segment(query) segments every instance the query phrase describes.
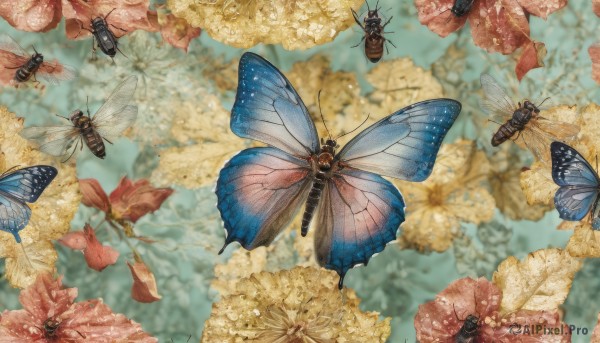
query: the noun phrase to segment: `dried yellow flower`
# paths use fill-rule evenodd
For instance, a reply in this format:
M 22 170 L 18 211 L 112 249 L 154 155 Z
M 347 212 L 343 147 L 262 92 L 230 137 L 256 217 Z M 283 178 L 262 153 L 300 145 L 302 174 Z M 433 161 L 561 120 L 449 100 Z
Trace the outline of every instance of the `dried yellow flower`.
M 284 342 L 305 343 L 312 342 L 337 343 L 385 342 L 391 332 L 389 317 L 380 322 L 377 312 L 363 312 L 358 308 L 359 300 L 353 290 L 347 289 L 340 291 L 336 288 L 338 276 L 335 272 L 315 268 L 298 267 L 274 273 L 260 272 L 231 285 L 232 291 L 213 306 L 211 317 L 206 321 L 201 342 L 205 343 L 222 342 Z
M 529 220 L 536 221 L 542 218 L 546 212 L 552 209 L 552 205 L 542 204 L 529 205 L 520 184 L 520 177 L 523 165 L 518 155 L 512 145 L 504 144 L 498 149 L 490 159 L 491 169 L 489 179 L 491 190 L 498 208 L 505 216 L 513 220 Z
M 460 140 L 455 143 L 442 145 L 436 163 L 430 176 L 427 180 L 421 183 L 415 183 L 395 180 L 394 183 L 398 186 L 405 198 L 407 205 L 406 218 L 399 241 L 402 246 L 415 248 L 421 250 L 432 250 L 441 252 L 447 250 L 459 232 L 461 222 L 468 222 L 478 224 L 491 220 L 494 214 L 495 204 L 494 198 L 485 187 L 490 166 L 485 154 L 477 148 L 473 141 Z
M 54 273 L 57 256 L 51 241 L 62 237 L 70 228 L 70 223 L 78 207 L 81 198 L 77 176 L 74 166 L 61 163 L 57 160 L 39 152 L 18 134 L 23 127 L 23 118 L 18 118 L 4 107 L 0 107 L 0 167 L 2 171 L 15 166 L 22 167 L 41 164 L 52 165 L 58 169 L 58 174 L 35 203 L 28 205 L 32 210 L 32 215 L 28 226 L 20 232 L 23 247 L 18 245 L 12 235 L 4 232 L 0 232 L 0 257 L 6 258 L 6 276 L 12 287 L 25 288 L 34 282 L 38 274 L 49 271 Z M 27 255 L 22 252 L 24 247 Z
M 260 43 L 269 44 L 281 44 L 285 50 L 305 49 L 330 42 L 340 33 L 355 24 L 350 8 L 357 10 L 363 2 L 362 0 L 325 0 L 321 1 L 301 0 L 277 0 L 273 1 L 255 0 L 168 0 L 167 5 L 174 15 L 188 21 L 192 26 L 201 28 L 214 39 L 228 45 L 239 48 L 249 48 Z
M 501 289 L 503 295 L 501 307 L 501 313 L 509 313 L 519 310 L 554 311 L 564 302 L 570 289 L 574 276 L 582 266 L 582 261 L 572 257 L 567 251 L 554 248 L 549 248 L 536 251 L 528 255 L 523 262 L 512 256 L 501 263 L 493 276 L 493 283 Z
M 566 249 L 571 256 L 584 258 L 589 257 L 595 258 L 600 257 L 600 231 L 593 230 L 588 220 L 583 222 L 577 222 L 572 236 L 567 244 Z

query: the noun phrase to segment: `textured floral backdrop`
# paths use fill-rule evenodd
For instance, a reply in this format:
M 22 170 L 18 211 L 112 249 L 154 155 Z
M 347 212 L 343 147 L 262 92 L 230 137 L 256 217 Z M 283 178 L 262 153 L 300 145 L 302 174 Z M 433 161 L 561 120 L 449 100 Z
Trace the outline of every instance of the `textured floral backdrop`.
M 148 179 L 154 187 L 171 187 L 174 191 L 156 212 L 144 216 L 134 224 L 135 233 L 153 242 L 115 236 L 109 229 L 97 230 L 97 240 L 121 253 L 116 262 L 100 272 L 89 268 L 82 254 L 49 237 L 58 252 L 56 268 L 66 286 L 78 288 L 79 300 L 100 298 L 115 311 L 142 324 L 143 329 L 163 342 L 199 341 L 214 304 L 222 299 L 204 337 L 207 341 L 222 342 L 218 319 L 235 328 L 235 317 L 266 304 L 229 304 L 228 294 L 251 292 L 240 279 L 254 272 L 288 270 L 297 265 L 315 267 L 311 236 L 302 239 L 294 230 L 286 231 L 272 246 L 248 252 L 233 244 L 221 255 L 216 255 L 225 239 L 213 189 L 220 167 L 236 152 L 254 143 L 231 134 L 228 120 L 237 84 L 237 63 L 244 49 L 231 47 L 260 42 L 284 43 L 250 48 L 284 71 L 314 117 L 318 119 L 317 92 L 322 89 L 321 108 L 332 132 L 349 131 L 370 114 L 369 124 L 412 102 L 442 96 L 461 100 L 464 109 L 445 141 L 431 179 L 422 184 L 394 181 L 407 199 L 407 221 L 397 244 L 391 244 L 365 267 L 352 269 L 344 283 L 357 294 L 349 292 L 343 306 L 369 331 L 377 318 L 354 308 L 360 298 L 359 310 L 380 312 L 381 319 L 391 317 L 389 342 L 415 341 L 414 319 L 419 305 L 432 300 L 453 281 L 465 276 L 491 279 L 501 262 L 513 255 L 525 265 L 530 252 L 551 247 L 564 249 L 575 257 L 600 257 L 596 233 L 573 226 L 556 230 L 561 221 L 550 205 L 556 185 L 539 177 L 535 164 L 525 173 L 521 168 L 531 165 L 533 156 L 509 143 L 498 149 L 488 143 L 495 126 L 479 106 L 480 92 L 479 76 L 483 71 L 492 74 L 513 93 L 534 96 L 553 91 L 553 105 L 578 105 L 553 111 L 547 115 L 581 125 L 591 152 L 597 151 L 597 109 L 589 104 L 599 101 L 598 88 L 591 77 L 591 62 L 588 49 L 598 38 L 598 18 L 591 10 L 591 1 L 574 1 L 545 20 L 531 16 L 531 37 L 544 43 L 548 52 L 542 68 L 531 70 L 519 85 L 514 70 L 518 55 L 489 54 L 474 44 L 468 26 L 444 39 L 420 24 L 414 3 L 380 0 L 383 15 L 392 18 L 385 35 L 395 44 L 377 65 L 368 62 L 360 47 L 352 48 L 363 34 L 353 22 L 349 6 L 360 7 L 360 1 L 344 2 L 321 27 L 343 31 L 330 43 L 327 37 L 315 37 L 316 44 L 297 39 L 293 33 L 312 29 L 298 18 L 306 1 L 297 1 L 298 8 L 278 13 L 282 30 L 273 30 L 252 43 L 240 36 L 254 26 L 251 22 L 235 27 L 235 14 L 259 11 L 262 1 L 241 1 L 238 9 L 232 1 L 206 1 L 209 12 L 190 12 L 181 0 L 168 2 L 175 14 L 204 29 L 199 38 L 193 39 L 187 52 L 164 43 L 159 33 L 138 30 L 119 40 L 125 57 L 118 54 L 114 62 L 102 55 L 91 61 L 91 40 L 67 40 L 64 20 L 56 29 L 43 33 L 21 32 L 2 21 L 0 27 L 29 51 L 31 46 L 78 69 L 78 79 L 42 89 L 0 88 L 0 104 L 25 120 L 25 125 L 57 123 L 54 114 L 67 115 L 71 110 L 84 108 L 87 96 L 93 114 L 109 91 L 130 74 L 139 78 L 135 99 L 140 111 L 134 127 L 109 147 L 104 161 L 85 153 L 77 158 L 76 174 L 79 179 L 96 179 L 108 195 L 125 175 L 131 180 Z M 560 306 L 566 323 L 590 329 L 588 335 L 573 335 L 572 342 L 588 342 L 600 312 L 598 259 L 586 258 L 576 275 L 565 302 Z M 132 275 L 125 261 L 134 261 L 131 244 L 155 275 L 160 301 L 142 304 L 131 298 Z M 83 230 L 85 222 L 97 226 L 105 216 L 99 210 L 73 202 L 60 212 L 76 211 L 70 231 Z M 326 276 L 320 279 L 322 286 L 307 291 L 320 301 L 322 315 L 331 315 L 327 307 L 341 295 Z M 265 292 L 274 298 L 291 279 L 315 278 L 301 268 L 298 275 L 276 274 L 280 278 L 270 283 L 263 273 Z M 1 282 L 0 309 L 19 309 L 19 290 Z M 4 152 L 18 141 L 0 135 L 0 145 Z M 564 275 L 568 267 L 560 264 L 553 274 Z M 386 337 L 385 320 L 375 326 Z M 2 264 L 0 271 L 9 278 L 10 270 Z M 321 135 L 325 132 L 322 123 L 315 121 Z M 219 4 L 221 16 L 210 15 Z M 256 296 L 257 301 L 269 302 L 274 299 Z M 13 115 L 3 112 L 3 121 Z M 516 293 L 529 291 L 520 287 Z

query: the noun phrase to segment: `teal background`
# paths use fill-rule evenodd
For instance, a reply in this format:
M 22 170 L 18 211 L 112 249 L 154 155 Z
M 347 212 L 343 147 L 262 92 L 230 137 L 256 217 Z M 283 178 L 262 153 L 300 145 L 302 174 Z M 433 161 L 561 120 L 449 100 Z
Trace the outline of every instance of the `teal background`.
M 134 179 L 149 177 L 157 162 L 156 149 L 174 144 L 161 124 L 169 119 L 169 112 L 153 110 L 153 103 L 163 110 L 174 97 L 180 101 L 202 102 L 194 94 L 194 87 L 216 88 L 201 73 L 211 59 L 228 60 L 241 55 L 242 50 L 224 46 L 205 34 L 191 43 L 189 55 L 168 46 L 155 47 L 160 38 L 155 34 L 141 32 L 120 41 L 129 60 L 117 55 L 114 66 L 104 55 L 95 62 L 90 61 L 91 40 L 69 41 L 65 39 L 63 25 L 47 33 L 18 32 L 2 21 L 0 31 L 11 35 L 28 51 L 33 45 L 50 58 L 56 58 L 79 69 L 82 77 L 45 91 L 0 89 L 0 103 L 26 119 L 26 125 L 59 122 L 53 113 L 64 115 L 85 105 L 86 95 L 90 96 L 90 110 L 94 112 L 111 89 L 127 75 L 138 74 L 142 79 L 139 91 L 147 95 L 141 102 L 138 124 L 148 128 L 147 133 L 132 140 L 124 137 L 108 147 L 107 158 L 102 161 L 86 153 L 79 157 L 77 168 L 79 178 L 97 178 L 109 194 L 123 174 Z M 159 240 L 155 245 L 140 245 L 141 252 L 155 273 L 162 300 L 152 304 L 140 304 L 130 298 L 131 275 L 124 261 L 133 259 L 127 248 L 104 230 L 99 233 L 99 239 L 117 247 L 122 253 L 118 263 L 99 273 L 87 268 L 81 254 L 57 245 L 59 255 L 58 272 L 65 275 L 64 284 L 79 289 L 79 300 L 101 297 L 116 312 L 120 312 L 142 324 L 145 330 L 158 337 L 162 341 L 185 342 L 190 334 L 193 342 L 198 341 L 212 304 L 219 297 L 209 287 L 215 264 L 224 262 L 229 257 L 215 255 L 222 245 L 223 233 L 211 187 L 193 190 L 176 187 L 176 192 L 156 214 L 144 217 L 136 226 L 136 230 Z M 418 305 L 432 299 L 452 281 L 466 275 L 491 277 L 498 263 L 511 254 L 523 259 L 531 251 L 548 247 L 564 247 L 572 232 L 555 230 L 560 220 L 553 210 L 538 222 L 508 220 L 498 212 L 493 222 L 479 227 L 464 225 L 464 231 L 470 241 L 442 253 L 421 254 L 414 251 L 402 251 L 392 244 L 366 267 L 355 269 L 347 275 L 345 285 L 355 289 L 362 300 L 361 308 L 393 317 L 391 342 L 415 341 L 413 321 Z M 470 120 L 482 114 L 478 106 L 480 72 L 491 72 L 499 81 L 515 83 L 513 57 L 488 54 L 473 45 L 468 27 L 443 39 L 419 24 L 413 3 L 381 0 L 380 4 L 385 14 L 394 16 L 388 28 L 395 33 L 387 35 L 396 45 L 384 59 L 410 56 L 418 66 L 431 70 L 433 64 L 455 69 L 451 79 L 440 80 L 448 97 L 458 98 L 465 106 L 460 120 L 447 139 L 449 143 L 461 136 L 477 140 L 486 150 L 490 133 L 476 130 Z M 598 87 L 591 79 L 591 63 L 586 49 L 598 38 L 598 18 L 591 12 L 591 1 L 571 1 L 567 8 L 549 17 L 548 22 L 531 16 L 531 37 L 545 43 L 548 49 L 547 67 L 529 72 L 521 86 L 522 91 L 540 92 L 556 80 L 562 89 L 559 99 L 582 106 L 598 100 Z M 249 50 L 259 53 L 286 72 L 294 62 L 306 60 L 316 53 L 329 56 L 333 69 L 355 72 L 365 93 L 370 92 L 363 75 L 374 65 L 367 62 L 360 48 L 350 49 L 360 38 L 361 32 L 355 27 L 339 35 L 334 42 L 304 51 L 286 51 L 278 46 L 258 46 Z M 599 260 L 588 260 L 577 276 L 564 307 L 567 323 L 589 329 L 588 335 L 573 336 L 573 342 L 588 342 L 600 309 L 600 293 Z M 18 292 L 3 281 L 0 285 L 0 309 L 19 309 Z M 94 211 L 82 206 L 72 223 L 73 230 L 81 229 L 87 220 L 95 226 L 102 218 Z M 445 51 L 452 44 L 465 52 L 465 58 L 457 61 L 449 58 Z M 221 94 L 223 105 L 230 110 L 233 94 Z M 464 251 L 482 253 L 486 259 L 468 258 Z M 281 264 L 287 268 L 294 265 L 293 260 Z

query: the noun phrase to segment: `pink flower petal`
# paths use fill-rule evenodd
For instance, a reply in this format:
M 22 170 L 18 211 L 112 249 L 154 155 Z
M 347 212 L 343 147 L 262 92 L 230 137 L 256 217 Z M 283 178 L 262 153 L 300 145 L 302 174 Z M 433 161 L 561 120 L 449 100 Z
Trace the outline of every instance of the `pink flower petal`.
M 501 342 L 537 343 L 542 342 L 564 343 L 571 342 L 571 334 L 567 324 L 561 322 L 559 314 L 555 312 L 520 310 L 515 313 L 508 313 L 502 320 L 503 325 L 494 328 L 485 324 L 479 331 L 480 336 L 485 338 L 480 341 Z M 559 330 L 559 333 L 554 332 L 552 336 L 542 330 L 536 330 L 537 324 L 548 330 Z
M 515 72 L 517 77 L 520 82 L 525 74 L 532 69 L 542 67 L 544 66 L 543 60 L 547 53 L 544 43 L 532 41 L 526 45 L 519 59 L 515 68 Z
M 420 306 L 414 321 L 418 342 L 442 342 L 451 341 L 464 324 L 464 320 L 470 315 L 474 315 L 479 318 L 492 317 L 496 316 L 501 302 L 501 292 L 495 285 L 484 278 L 474 280 L 470 278 L 464 278 L 454 282 L 436 296 L 435 300 Z
M 84 228 L 84 233 L 87 245 L 83 252 L 87 263 L 89 267 L 97 271 L 101 271 L 107 267 L 107 266 L 115 264 L 119 256 L 119 252 L 108 246 L 104 246 L 97 240 L 94 229 L 87 223 Z
M 109 25 L 112 32 L 118 37 L 122 36 L 138 29 L 146 29 L 150 26 L 147 15 L 147 11 L 149 6 L 149 0 L 130 0 L 126 1 L 118 0 L 63 0 L 63 14 L 66 20 L 66 34 L 69 39 L 81 38 L 90 35 L 89 31 L 79 29 L 82 27 L 91 30 L 91 18 L 105 17 L 110 13 L 106 20 Z
M 436 33 L 442 37 L 445 37 L 461 28 L 466 22 L 468 15 L 457 17 L 450 11 L 454 4 L 455 0 L 415 0 L 415 5 L 417 9 L 420 23 L 427 26 L 432 32 Z
M 87 242 L 86 237 L 83 231 L 75 231 L 73 232 L 69 232 L 59 239 L 59 242 L 63 245 L 74 250 L 84 250 L 87 246 Z
M 520 4 L 515 0 L 478 0 L 474 4 L 469 15 L 469 22 L 471 26 L 473 39 L 476 45 L 490 52 L 498 52 L 504 54 L 510 54 L 529 41 L 529 24 L 524 11 Z
M 529 13 L 536 16 L 546 19 L 548 15 L 563 8 L 563 7 L 567 5 L 567 0 L 518 0 L 522 7 Z
M 10 25 L 20 30 L 34 32 L 46 32 L 56 27 L 62 18 L 61 7 L 61 0 L 4 0 L 0 2 L 0 16 L 4 18 Z
M 128 261 L 127 264 L 131 271 L 134 282 L 132 288 L 132 298 L 138 302 L 149 303 L 157 301 L 163 298 L 158 293 L 156 282 L 153 274 L 143 262 L 136 262 L 132 266 Z
M 594 13 L 598 16 L 600 17 L 600 0 L 592 0 L 592 4 Z
M 598 83 L 600 83 L 600 43 L 596 43 L 588 48 L 588 52 L 590 56 L 592 63 L 592 78 Z
M 598 320 L 596 325 L 592 333 L 591 339 L 590 342 L 593 343 L 599 343 L 600 341 L 600 312 L 598 315 Z
M 80 186 L 80 190 L 82 194 L 82 203 L 86 206 L 95 208 L 103 212 L 108 213 L 110 206 L 108 198 L 106 194 L 102 188 L 97 180 L 93 179 L 80 179 L 79 182 Z
M 161 35 L 166 42 L 175 47 L 183 50 L 187 52 L 190 41 L 200 35 L 201 29 L 192 27 L 185 19 L 178 18 L 171 14 L 162 17 L 159 13 L 158 20 L 160 24 L 160 29 Z
M 109 199 L 113 218 L 128 220 L 134 223 L 141 217 L 147 214 L 158 210 L 162 204 L 174 191 L 169 188 L 155 188 L 150 185 L 148 181 L 144 179 L 133 182 L 124 176 L 115 190 L 110 194 Z

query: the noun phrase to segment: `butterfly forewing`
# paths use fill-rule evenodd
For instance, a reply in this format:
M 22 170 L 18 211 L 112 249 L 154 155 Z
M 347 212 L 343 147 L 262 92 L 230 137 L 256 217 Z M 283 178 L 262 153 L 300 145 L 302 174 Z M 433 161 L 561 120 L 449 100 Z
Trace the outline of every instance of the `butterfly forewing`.
M 115 138 L 134 123 L 137 117 L 137 106 L 133 105 L 128 105 L 132 100 L 137 84 L 138 79 L 137 76 L 130 76 L 115 88 L 105 102 L 92 118 L 92 122 L 95 128 L 100 135 L 108 139 Z
M 561 142 L 554 142 L 551 144 L 552 166 L 552 176 L 555 183 L 560 186 L 555 196 L 555 205 L 562 219 L 574 221 L 582 220 L 597 203 L 598 197 L 600 190 L 600 179 L 589 163 L 575 149 Z

